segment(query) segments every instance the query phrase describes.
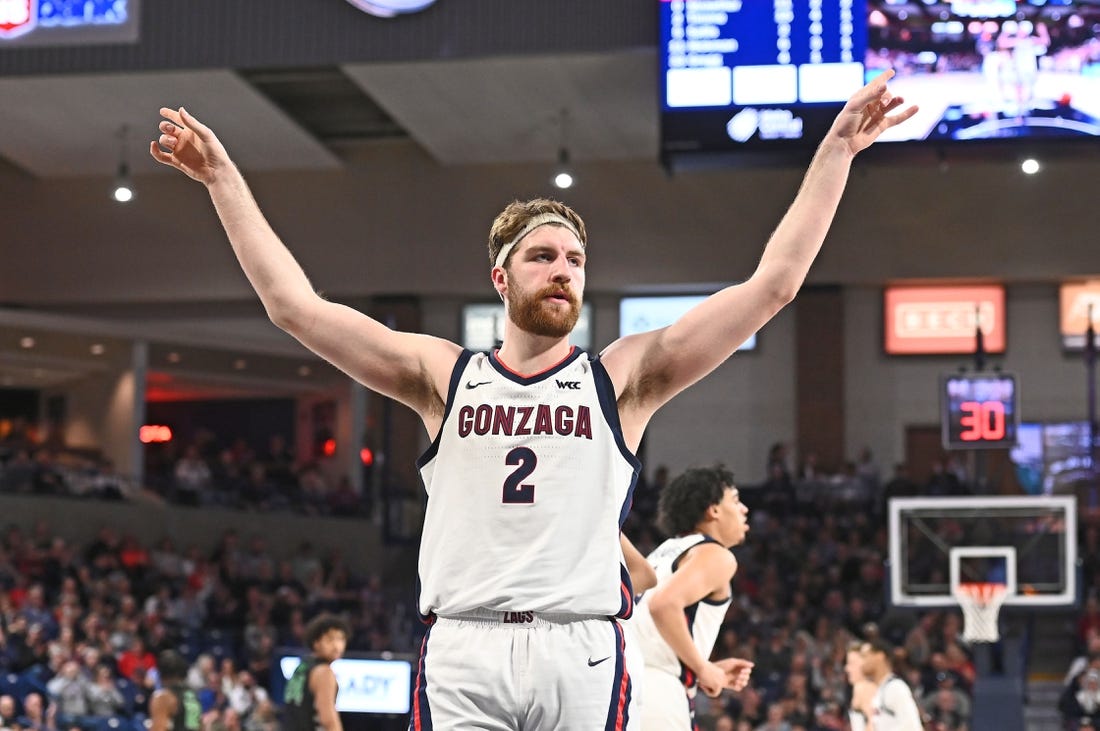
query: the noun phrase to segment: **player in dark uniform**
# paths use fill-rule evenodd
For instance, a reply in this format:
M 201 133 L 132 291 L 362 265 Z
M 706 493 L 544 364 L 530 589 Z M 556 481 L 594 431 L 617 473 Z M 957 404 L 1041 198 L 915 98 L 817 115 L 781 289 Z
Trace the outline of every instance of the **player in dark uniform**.
M 151 731 L 200 731 L 202 724 L 202 708 L 197 696 L 185 683 L 188 667 L 187 661 L 175 650 L 165 650 L 157 656 L 157 669 L 160 675 L 162 688 L 154 693 L 150 703 Z
M 332 615 L 322 614 L 312 620 L 306 627 L 304 639 L 311 652 L 295 670 L 287 684 L 284 695 L 285 715 L 283 728 L 287 731 L 342 731 L 342 724 L 335 706 L 338 689 L 337 679 L 330 664 L 343 656 L 350 630 L 344 621 Z

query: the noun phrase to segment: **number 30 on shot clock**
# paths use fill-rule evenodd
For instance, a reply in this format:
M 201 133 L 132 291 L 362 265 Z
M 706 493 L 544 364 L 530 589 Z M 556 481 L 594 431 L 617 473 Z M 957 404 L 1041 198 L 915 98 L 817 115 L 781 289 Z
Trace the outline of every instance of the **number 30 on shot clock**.
M 941 400 L 941 428 L 944 447 L 949 449 L 972 448 L 1007 448 L 1015 445 L 1019 419 L 1017 404 L 1017 382 L 1015 376 L 1001 373 L 950 374 L 942 379 Z

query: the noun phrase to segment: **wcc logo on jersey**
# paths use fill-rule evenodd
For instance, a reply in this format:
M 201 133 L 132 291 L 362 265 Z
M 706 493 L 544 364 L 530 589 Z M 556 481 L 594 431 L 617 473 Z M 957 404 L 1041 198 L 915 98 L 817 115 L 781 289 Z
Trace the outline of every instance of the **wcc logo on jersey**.
M 18 37 L 31 31 L 37 26 L 38 16 L 38 0 L 0 0 L 0 39 L 9 39 Z
M 393 17 L 400 14 L 407 14 L 419 12 L 425 10 L 436 2 L 436 0 L 348 0 L 349 3 L 366 13 L 379 17 Z

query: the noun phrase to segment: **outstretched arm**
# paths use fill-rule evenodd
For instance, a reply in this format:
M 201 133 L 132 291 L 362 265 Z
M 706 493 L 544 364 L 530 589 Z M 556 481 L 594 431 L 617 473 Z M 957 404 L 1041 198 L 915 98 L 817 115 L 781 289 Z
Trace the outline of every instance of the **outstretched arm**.
M 891 96 L 886 83 L 894 74 L 888 70 L 853 95 L 843 108 L 817 150 L 797 196 L 769 240 L 754 275 L 741 284 L 725 288 L 698 305 L 669 327 L 619 340 L 605 351 L 603 359 L 615 383 L 620 384 L 620 409 L 628 432 L 633 424 L 643 423 L 667 400 L 717 367 L 742 343 L 794 298 L 825 238 L 844 191 L 853 157 L 874 142 L 882 132 L 911 117 L 918 110 L 914 105 L 894 115 L 889 114 L 903 105 L 903 98 Z
M 239 262 L 273 322 L 323 358 L 373 390 L 400 400 L 419 412 L 431 430 L 433 417 L 441 412 L 451 368 L 461 350 L 455 344 L 421 335 L 394 332 L 380 323 L 348 307 L 327 301 L 317 295 L 300 266 L 267 222 L 243 178 L 214 132 L 181 107 L 178 111 L 162 107 L 159 139 L 150 145 L 150 154 L 159 162 L 178 169 L 207 188 Z

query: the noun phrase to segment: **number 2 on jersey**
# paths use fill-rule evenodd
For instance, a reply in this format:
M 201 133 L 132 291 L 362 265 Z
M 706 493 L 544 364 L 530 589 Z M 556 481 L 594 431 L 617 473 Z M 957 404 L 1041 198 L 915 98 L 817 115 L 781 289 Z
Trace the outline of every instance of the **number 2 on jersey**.
M 534 484 L 522 484 L 522 481 L 531 475 L 535 469 L 537 462 L 537 458 L 533 450 L 527 447 L 516 447 L 509 452 L 506 457 L 506 464 L 517 467 L 504 482 L 502 502 L 506 504 L 532 504 L 534 500 Z

